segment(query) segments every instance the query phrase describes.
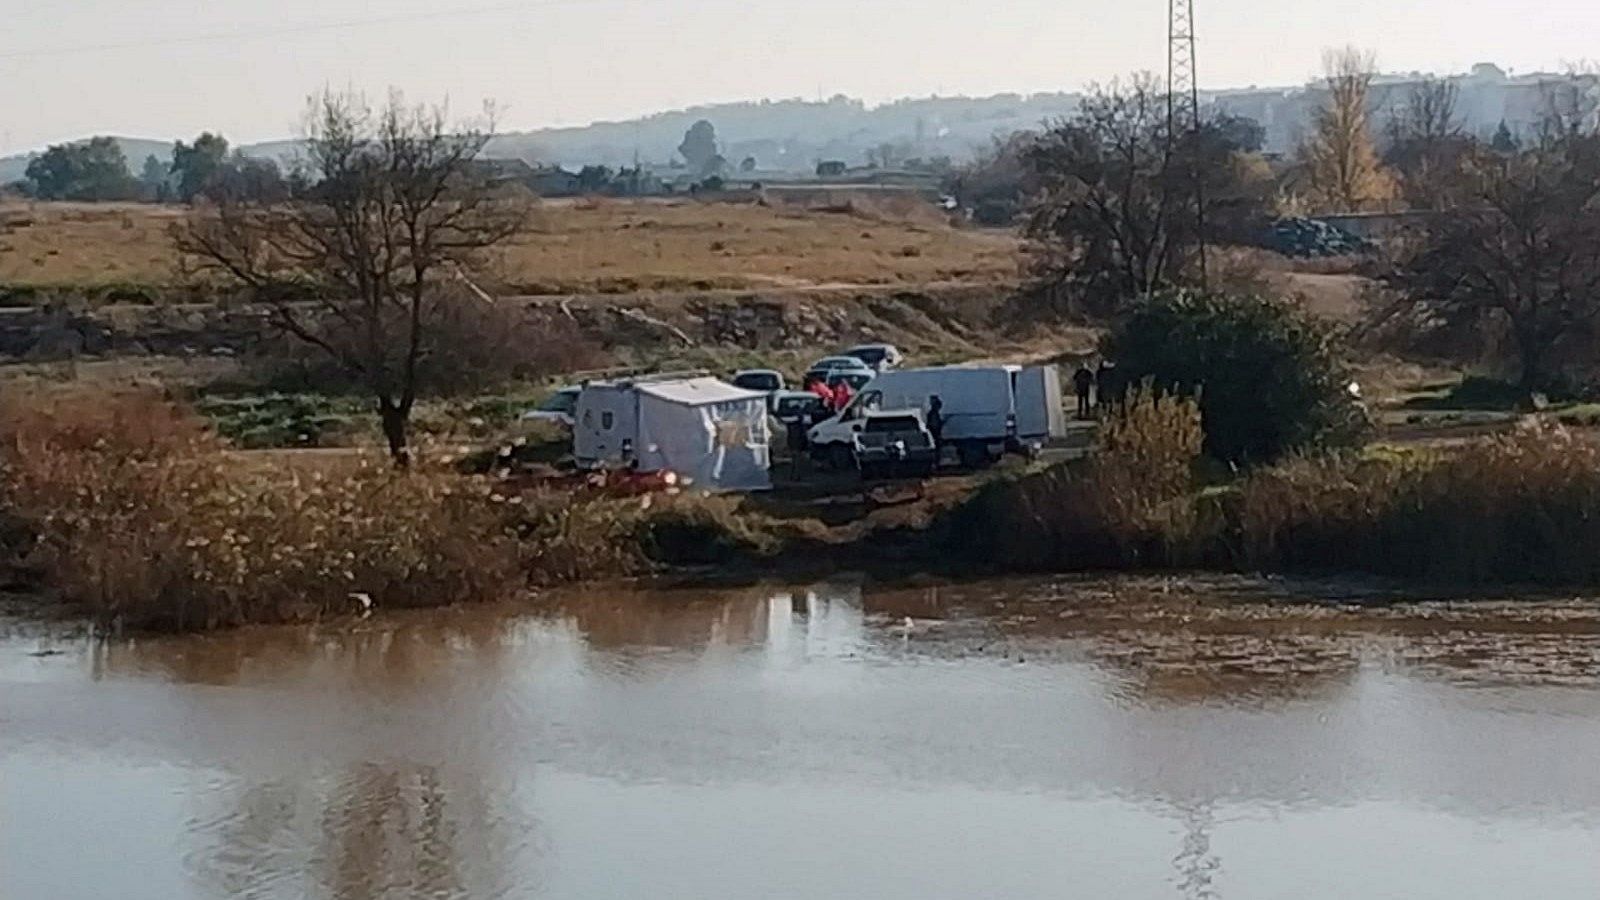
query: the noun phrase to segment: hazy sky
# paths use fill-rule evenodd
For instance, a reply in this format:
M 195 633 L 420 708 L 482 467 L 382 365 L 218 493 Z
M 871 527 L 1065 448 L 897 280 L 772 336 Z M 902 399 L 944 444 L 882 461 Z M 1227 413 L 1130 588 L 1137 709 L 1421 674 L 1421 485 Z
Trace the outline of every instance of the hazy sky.
M 620 118 L 703 102 L 843 93 L 875 101 L 913 95 L 1073 89 L 1139 68 L 1164 69 L 1166 0 L 529 0 L 0 0 L 0 154 L 96 133 L 167 138 L 218 128 L 237 143 L 291 135 L 307 94 L 326 84 L 382 91 L 393 84 L 415 99 L 449 99 L 465 112 L 487 97 L 498 101 L 506 130 Z M 1374 49 L 1384 70 L 1462 70 L 1476 61 L 1493 60 L 1516 71 L 1553 68 L 1600 54 L 1600 1 L 1547 0 L 1522 6 L 1505 0 L 1197 0 L 1202 85 L 1297 84 L 1316 72 L 1323 47 L 1351 43 Z

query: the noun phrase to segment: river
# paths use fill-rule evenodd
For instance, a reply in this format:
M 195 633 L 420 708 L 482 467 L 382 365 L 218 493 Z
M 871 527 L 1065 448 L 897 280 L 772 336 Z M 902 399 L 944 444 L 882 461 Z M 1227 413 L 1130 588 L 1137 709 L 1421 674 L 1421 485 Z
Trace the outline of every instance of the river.
M 1590 898 L 1600 896 L 1600 602 L 1576 600 L 1392 603 L 1345 589 L 1248 581 L 1115 578 L 879 588 L 840 583 L 705 590 L 582 589 L 528 605 L 398 613 L 311 628 L 251 628 L 212 636 L 85 641 L 48 626 L 11 621 L 0 637 L 0 898 L 7 900 L 250 898 L 995 898 Z

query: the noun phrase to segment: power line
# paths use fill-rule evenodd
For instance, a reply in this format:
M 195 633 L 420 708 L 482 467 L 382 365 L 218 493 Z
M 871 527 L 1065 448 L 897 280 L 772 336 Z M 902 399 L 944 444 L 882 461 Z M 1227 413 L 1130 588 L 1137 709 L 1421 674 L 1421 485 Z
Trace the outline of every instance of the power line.
M 15 60 L 220 42 L 255 40 L 320 32 L 474 16 L 560 5 L 581 0 L 523 0 L 490 5 L 385 16 L 277 26 L 260 26 L 231 31 L 120 42 L 22 50 L 0 53 L 0 60 Z

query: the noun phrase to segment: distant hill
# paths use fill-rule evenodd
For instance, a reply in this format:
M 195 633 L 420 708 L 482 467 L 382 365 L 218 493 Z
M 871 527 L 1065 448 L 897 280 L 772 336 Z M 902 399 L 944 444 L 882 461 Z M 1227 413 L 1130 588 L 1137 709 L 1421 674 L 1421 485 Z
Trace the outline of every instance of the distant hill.
M 618 122 L 598 122 L 588 126 L 513 132 L 498 135 L 486 153 L 492 157 L 577 167 L 587 164 L 630 165 L 636 160 L 664 165 L 673 159 L 687 129 L 700 118 L 713 122 L 724 156 L 734 164 L 753 156 L 763 171 L 813 171 L 818 161 L 839 159 L 855 166 L 887 144 L 896 160 L 945 156 L 964 160 L 991 141 L 991 136 L 1039 126 L 1042 121 L 1070 113 L 1076 104 L 1076 94 L 998 95 L 982 98 L 936 98 L 904 100 L 869 108 L 861 101 L 840 96 L 824 101 L 783 100 L 707 105 Z M 117 137 L 135 173 L 148 154 L 169 160 L 172 142 Z M 290 140 L 240 146 L 249 155 L 286 159 L 294 156 L 298 143 Z M 21 179 L 32 153 L 0 158 L 0 183 Z
M 684 134 L 697 119 L 713 123 L 722 155 L 733 165 L 754 157 L 758 171 L 811 172 L 820 160 L 837 160 L 856 166 L 889 152 L 891 166 L 915 158 L 966 160 L 996 136 L 1038 127 L 1044 122 L 1073 113 L 1081 96 L 1072 92 L 904 99 L 872 107 L 843 95 L 820 101 L 790 99 L 704 105 L 630 120 L 500 134 L 488 147 L 488 156 L 576 168 L 586 164 L 629 165 L 636 161 L 661 165 L 672 162 Z M 1481 63 L 1468 74 L 1448 76 L 1460 89 L 1458 111 L 1465 129 L 1487 137 L 1503 120 L 1514 133 L 1530 132 L 1546 105 L 1545 92 L 1553 82 L 1573 82 L 1569 76 L 1548 74 L 1510 76 L 1490 63 Z M 1256 120 L 1266 128 L 1266 150 L 1286 153 L 1294 147 L 1321 95 L 1320 87 L 1314 86 L 1233 89 L 1203 93 L 1203 105 Z M 1372 94 L 1374 117 L 1380 122 L 1422 75 L 1381 75 Z M 118 137 L 135 173 L 149 153 L 167 160 L 172 143 Z M 240 147 L 246 154 L 284 159 L 294 156 L 298 144 L 285 140 Z M 0 158 L 0 184 L 21 178 L 29 156 Z M 1576 81 L 1585 97 L 1600 98 L 1600 87 L 1592 75 Z

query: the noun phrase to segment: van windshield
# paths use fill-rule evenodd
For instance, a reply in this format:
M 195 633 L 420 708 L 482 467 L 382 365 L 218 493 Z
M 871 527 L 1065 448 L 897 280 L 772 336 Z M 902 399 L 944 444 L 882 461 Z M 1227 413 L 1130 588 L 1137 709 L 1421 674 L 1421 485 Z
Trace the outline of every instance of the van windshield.
M 558 391 L 545 400 L 539 407 L 540 411 L 570 414 L 575 410 L 578 397 L 578 393 L 574 391 Z
M 864 432 L 871 433 L 915 431 L 920 430 L 920 424 L 916 416 L 878 416 L 870 419 L 865 423 Z

